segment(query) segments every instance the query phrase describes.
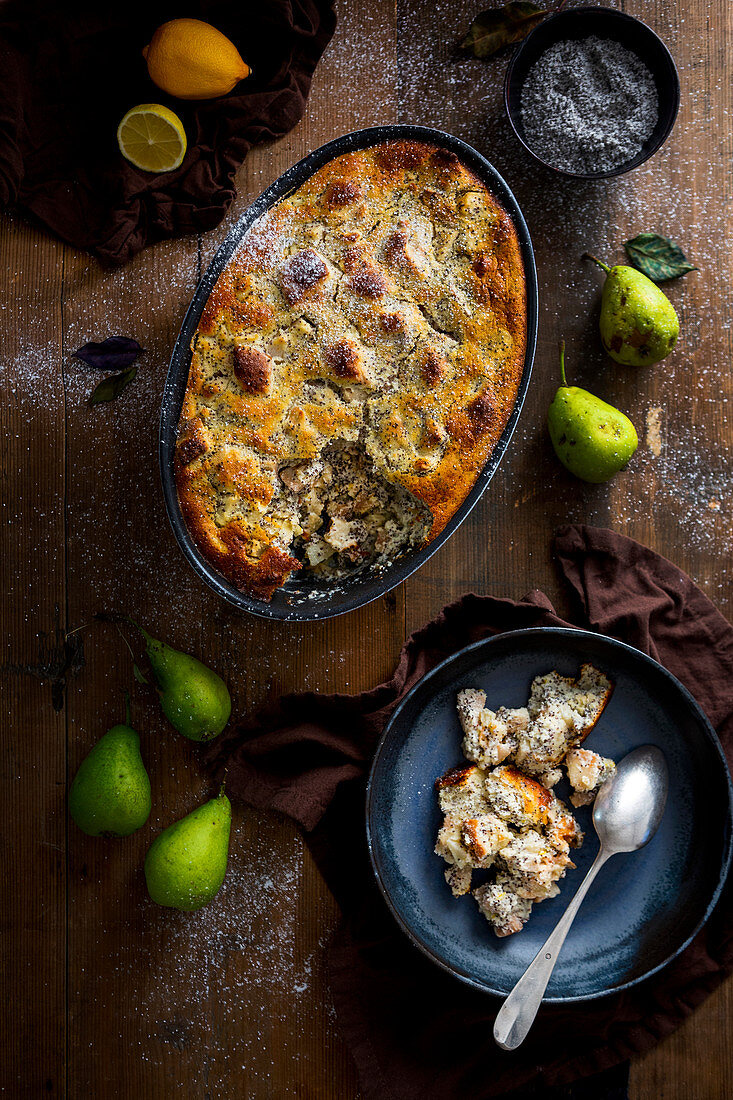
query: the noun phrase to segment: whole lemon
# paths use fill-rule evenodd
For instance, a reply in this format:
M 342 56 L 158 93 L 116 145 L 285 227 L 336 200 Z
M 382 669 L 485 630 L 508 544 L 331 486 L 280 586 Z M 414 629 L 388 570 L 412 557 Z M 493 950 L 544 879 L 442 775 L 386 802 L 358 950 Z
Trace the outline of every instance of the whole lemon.
M 247 77 L 251 71 L 231 41 L 213 26 L 198 19 L 180 18 L 163 23 L 155 32 L 150 43 L 143 51 L 151 79 L 168 94 L 186 100 L 209 99 L 224 95 L 231 91 L 237 83 Z

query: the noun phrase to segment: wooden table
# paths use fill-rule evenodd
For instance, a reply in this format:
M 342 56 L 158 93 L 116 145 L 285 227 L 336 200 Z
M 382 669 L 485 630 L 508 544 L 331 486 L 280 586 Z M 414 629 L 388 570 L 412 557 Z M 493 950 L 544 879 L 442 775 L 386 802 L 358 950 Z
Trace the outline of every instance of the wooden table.
M 500 100 L 505 58 L 482 62 L 458 56 L 453 46 L 481 4 L 464 0 L 354 0 L 340 3 L 340 27 L 317 73 L 305 119 L 285 141 L 253 152 L 238 177 L 239 195 L 224 224 L 205 236 L 155 246 L 113 274 L 14 216 L 5 218 L 0 246 L 7 283 L 2 309 L 4 606 L 4 823 L 7 907 L 1 946 L 13 1026 L 6 1034 L 2 1083 L 9 1095 L 91 1097 L 357 1097 L 358 1089 L 349 1054 L 339 1039 L 324 980 L 323 950 L 338 914 L 298 833 L 287 821 L 237 807 L 228 881 L 217 901 L 193 917 L 158 909 L 146 897 L 141 869 L 144 852 L 157 831 L 211 793 L 192 746 L 165 724 L 154 702 L 137 688 L 133 708 L 153 784 L 155 808 L 146 827 L 122 843 L 87 839 L 65 816 L 66 783 L 93 742 L 123 714 L 122 690 L 133 685 L 130 660 L 114 628 L 90 624 L 97 610 L 126 611 L 180 648 L 199 654 L 228 678 L 238 716 L 289 689 L 361 690 L 389 675 L 404 636 L 466 589 L 518 597 L 537 586 L 564 608 L 549 554 L 552 529 L 570 519 L 613 527 L 661 550 L 691 574 L 729 617 L 733 606 L 730 560 L 733 530 L 731 324 L 733 209 L 730 55 L 733 44 L 733 6 L 725 0 L 639 0 L 629 7 L 663 35 L 680 65 L 683 97 L 679 120 L 663 151 L 630 176 L 597 184 L 562 183 L 530 164 L 509 129 Z M 525 211 L 536 249 L 541 294 L 540 336 L 533 383 L 510 451 L 479 507 L 426 567 L 399 590 L 354 614 L 316 625 L 272 624 L 233 612 L 197 581 L 174 543 L 164 512 L 156 465 L 158 407 L 169 355 L 188 301 L 214 250 L 247 204 L 292 162 L 337 134 L 375 123 L 400 120 L 435 125 L 473 143 L 504 173 Z M 640 371 L 616 367 L 602 354 L 597 335 L 599 272 L 579 259 L 584 248 L 619 261 L 623 240 L 643 230 L 658 230 L 681 242 L 701 270 L 668 287 L 683 322 L 680 346 L 662 366 Z M 605 486 L 590 487 L 568 477 L 552 455 L 543 420 L 557 381 L 557 342 L 565 336 L 571 376 L 630 413 L 642 442 L 630 469 Z M 733 983 L 727 983 L 680 1030 L 632 1067 L 633 1100 L 723 1100 L 733 1095 Z M 91 410 L 85 401 L 96 379 L 69 356 L 84 341 L 121 333 L 136 336 L 147 349 L 135 386 L 116 403 Z

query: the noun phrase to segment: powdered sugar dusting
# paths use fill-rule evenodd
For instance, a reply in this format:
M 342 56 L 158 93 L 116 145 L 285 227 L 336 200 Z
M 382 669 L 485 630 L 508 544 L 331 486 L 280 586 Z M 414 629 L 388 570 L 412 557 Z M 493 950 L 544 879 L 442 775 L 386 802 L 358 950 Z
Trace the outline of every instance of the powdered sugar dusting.
M 227 1010 L 245 1007 L 255 989 L 296 996 L 308 989 L 312 960 L 296 959 L 297 923 L 297 897 L 303 873 L 303 842 L 295 842 L 275 868 L 266 844 L 262 843 L 252 846 L 236 833 L 232 841 L 229 866 L 223 888 L 210 904 L 194 914 L 171 912 L 167 914 L 167 951 L 150 961 L 151 969 L 145 983 L 150 997 L 161 984 L 181 992 L 175 1008 L 193 1010 L 210 996 L 213 983 Z M 242 956 L 251 966 L 236 966 L 236 956 Z M 225 969 L 229 980 L 222 984 L 218 975 Z M 146 898 L 144 905 L 155 912 L 154 904 Z M 279 919 L 271 920 L 275 911 Z
M 726 612 L 731 610 L 730 555 L 733 510 L 731 272 L 733 157 L 730 76 L 720 61 L 726 39 L 686 4 L 638 0 L 633 12 L 660 33 L 680 66 L 683 105 L 671 138 L 647 164 L 628 175 L 597 183 L 558 180 L 525 154 L 507 123 L 501 98 L 507 56 L 481 62 L 454 49 L 478 7 L 447 0 L 399 4 L 368 4 L 340 4 L 340 26 L 319 67 L 303 123 L 283 142 L 253 150 L 239 178 L 241 191 L 222 225 L 201 239 L 200 256 L 206 261 L 253 198 L 298 157 L 342 132 L 385 122 L 405 121 L 437 126 L 471 143 L 498 168 L 518 198 L 533 237 L 540 278 L 540 344 L 532 386 L 512 445 L 486 496 L 454 540 L 409 583 L 420 620 L 460 591 L 477 586 L 515 596 L 552 580 L 547 548 L 555 525 L 579 520 L 612 527 L 656 546 L 697 578 Z M 47 478 L 27 500 L 14 493 L 2 513 L 15 538 L 34 532 L 27 575 L 12 581 L 8 598 L 23 607 L 31 636 L 54 620 L 47 585 L 30 585 L 53 555 L 67 487 L 68 573 L 75 599 L 70 628 L 97 608 L 135 610 L 142 590 L 155 627 L 172 643 L 204 657 L 215 636 L 219 669 L 231 680 L 236 714 L 290 689 L 351 690 L 371 685 L 388 667 L 398 631 L 381 635 L 386 650 L 375 654 L 376 638 L 358 634 L 375 617 L 309 625 L 264 623 L 232 612 L 206 590 L 184 562 L 167 524 L 156 471 L 158 409 L 170 351 L 201 269 L 197 243 L 159 244 L 122 270 L 107 272 L 26 229 L 21 261 L 37 272 L 35 285 L 19 264 L 0 308 L 15 342 L 2 348 L 2 384 L 6 407 L 17 411 L 11 431 L 49 459 Z M 307 943 L 302 908 L 310 864 L 300 840 L 263 827 L 259 841 L 235 824 L 229 871 L 221 896 L 198 914 L 162 913 L 143 897 L 141 859 L 133 861 L 136 923 L 119 930 L 117 912 L 70 913 L 78 944 L 82 936 L 90 959 L 108 962 L 105 971 L 74 972 L 79 985 L 68 990 L 77 1011 L 101 1017 L 106 1038 L 116 1041 L 109 1004 L 112 992 L 139 1029 L 140 1046 L 129 1049 L 131 1062 L 179 1054 L 183 1045 L 203 1044 L 221 1059 L 217 1077 L 201 1064 L 200 1095 L 238 1086 L 237 1095 L 269 1097 L 335 1088 L 328 1068 L 304 1085 L 297 1034 L 285 1050 L 267 1032 L 267 1012 L 300 1021 L 324 985 L 322 948 L 332 929 L 333 909 Z M 678 242 L 701 270 L 664 287 L 682 319 L 680 345 L 660 366 L 636 371 L 615 366 L 601 351 L 597 333 L 600 274 L 579 258 L 588 249 L 610 261 L 623 261 L 622 241 L 646 230 L 661 232 Z M 568 341 L 568 376 L 629 413 L 642 439 L 629 469 L 607 486 L 585 486 L 566 474 L 553 455 L 543 419 L 557 383 L 557 341 Z M 134 335 L 147 349 L 135 382 L 118 401 L 92 410 L 85 404 L 100 375 L 69 359 L 76 346 L 114 334 Z M 99 723 L 83 723 L 90 681 L 116 692 L 130 677 L 126 656 L 95 669 L 91 642 L 87 670 L 71 684 L 70 734 L 90 741 Z M 180 761 L 180 791 L 186 791 L 200 764 L 168 729 L 155 754 Z M 131 848 L 104 849 L 99 880 L 128 883 L 118 870 Z M 55 480 L 64 404 L 69 430 L 66 487 Z M 290 1065 L 292 1085 L 273 1088 L 268 1076 L 276 1063 Z M 62 251 L 68 256 L 62 301 L 54 289 Z M 49 340 L 51 308 L 63 313 L 58 340 Z M 220 1002 L 225 1026 L 215 1029 L 208 1006 Z M 192 806 L 167 806 L 162 828 Z M 78 839 L 72 852 L 103 850 Z M 449 554 L 457 567 L 451 578 L 444 568 Z M 239 1037 L 226 1050 L 221 1034 Z M 114 948 L 104 957 L 106 929 Z M 267 869 L 277 851 L 277 872 Z
M 532 511 L 532 529 L 545 528 L 548 538 L 558 523 L 581 522 L 609 526 L 658 548 L 698 580 L 724 610 L 731 607 L 731 590 L 722 564 L 729 558 L 733 515 L 733 444 L 731 440 L 731 403 L 733 395 L 731 312 L 733 285 L 729 251 L 733 213 L 728 199 L 733 185 L 733 108 L 730 79 L 710 55 L 716 47 L 700 20 L 674 5 L 662 11 L 652 0 L 640 0 L 632 12 L 659 33 L 679 66 L 683 97 L 678 120 L 666 144 L 643 166 L 610 180 L 588 181 L 562 178 L 538 165 L 521 146 L 509 126 L 502 101 L 507 54 L 484 62 L 458 53 L 454 46 L 474 14 L 437 0 L 429 25 L 413 18 L 412 9 L 403 10 L 399 23 L 399 40 L 410 59 L 409 71 L 402 69 L 400 117 L 448 130 L 472 144 L 496 166 L 516 195 L 532 236 L 538 268 L 540 309 L 538 350 L 532 384 L 512 444 L 486 496 L 467 522 L 470 529 L 453 537 L 464 556 L 477 540 L 476 562 L 493 590 L 502 572 L 494 553 L 480 550 L 487 530 L 493 533 L 494 547 L 512 545 L 515 533 L 504 514 L 503 501 Z M 588 250 L 609 262 L 624 263 L 623 241 L 644 231 L 659 232 L 677 242 L 700 270 L 663 286 L 680 316 L 681 336 L 674 353 L 654 368 L 632 369 L 616 366 L 603 352 L 597 333 L 602 275 L 581 257 Z M 622 409 L 634 422 L 642 443 L 627 469 L 606 486 L 587 487 L 560 469 L 548 439 L 544 417 L 558 382 L 557 349 L 561 336 L 567 341 L 568 378 Z M 509 577 L 510 593 L 517 596 L 550 576 L 544 546 L 529 548 L 518 539 Z M 646 448 L 645 419 L 649 407 L 663 408 L 663 449 L 658 457 Z M 477 581 L 469 559 L 457 574 L 453 595 Z M 657 535 L 656 516 L 679 528 L 673 544 Z M 423 585 L 429 584 L 430 565 L 422 573 Z M 700 148 L 718 151 L 701 157 Z

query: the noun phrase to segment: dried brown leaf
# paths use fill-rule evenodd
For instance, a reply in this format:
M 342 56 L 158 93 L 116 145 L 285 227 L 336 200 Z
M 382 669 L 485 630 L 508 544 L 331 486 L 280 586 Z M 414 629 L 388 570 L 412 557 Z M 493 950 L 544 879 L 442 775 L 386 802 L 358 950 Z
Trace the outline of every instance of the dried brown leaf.
M 504 47 L 522 40 L 548 14 L 548 10 L 526 0 L 513 0 L 498 8 L 484 11 L 475 18 L 459 47 L 479 58 L 489 57 Z

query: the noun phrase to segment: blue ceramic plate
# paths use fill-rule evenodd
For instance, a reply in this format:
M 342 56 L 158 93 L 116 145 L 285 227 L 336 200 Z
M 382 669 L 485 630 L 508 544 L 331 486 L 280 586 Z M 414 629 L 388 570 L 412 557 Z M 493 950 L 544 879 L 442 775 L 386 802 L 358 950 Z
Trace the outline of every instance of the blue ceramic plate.
M 616 760 L 643 743 L 657 744 L 665 753 L 671 775 L 667 809 L 657 834 L 641 852 L 615 856 L 600 872 L 570 932 L 546 993 L 547 1002 L 579 1001 L 607 995 L 645 979 L 680 953 L 704 923 L 716 902 L 731 862 L 731 783 L 721 746 L 712 727 L 688 691 L 655 661 L 631 647 L 601 635 L 568 629 L 549 628 L 512 632 L 471 645 L 438 666 L 414 687 L 396 710 L 377 749 L 367 790 L 367 838 L 377 881 L 392 912 L 407 935 L 432 960 L 468 984 L 495 995 L 507 995 L 556 924 L 599 849 L 589 806 L 576 811 L 587 840 L 572 856 L 578 868 L 567 873 L 558 897 L 535 906 L 531 919 L 520 933 L 498 940 L 470 897 L 454 899 L 443 878 L 444 862 L 432 853 L 440 821 L 433 781 L 448 769 L 461 763 L 461 733 L 455 707 L 456 691 L 470 685 L 484 689 L 490 707 L 526 705 L 532 678 L 553 669 L 574 676 L 582 662 L 591 661 L 611 678 L 616 687 L 607 707 L 585 745 Z M 562 799 L 569 793 L 566 779 L 555 789 Z

